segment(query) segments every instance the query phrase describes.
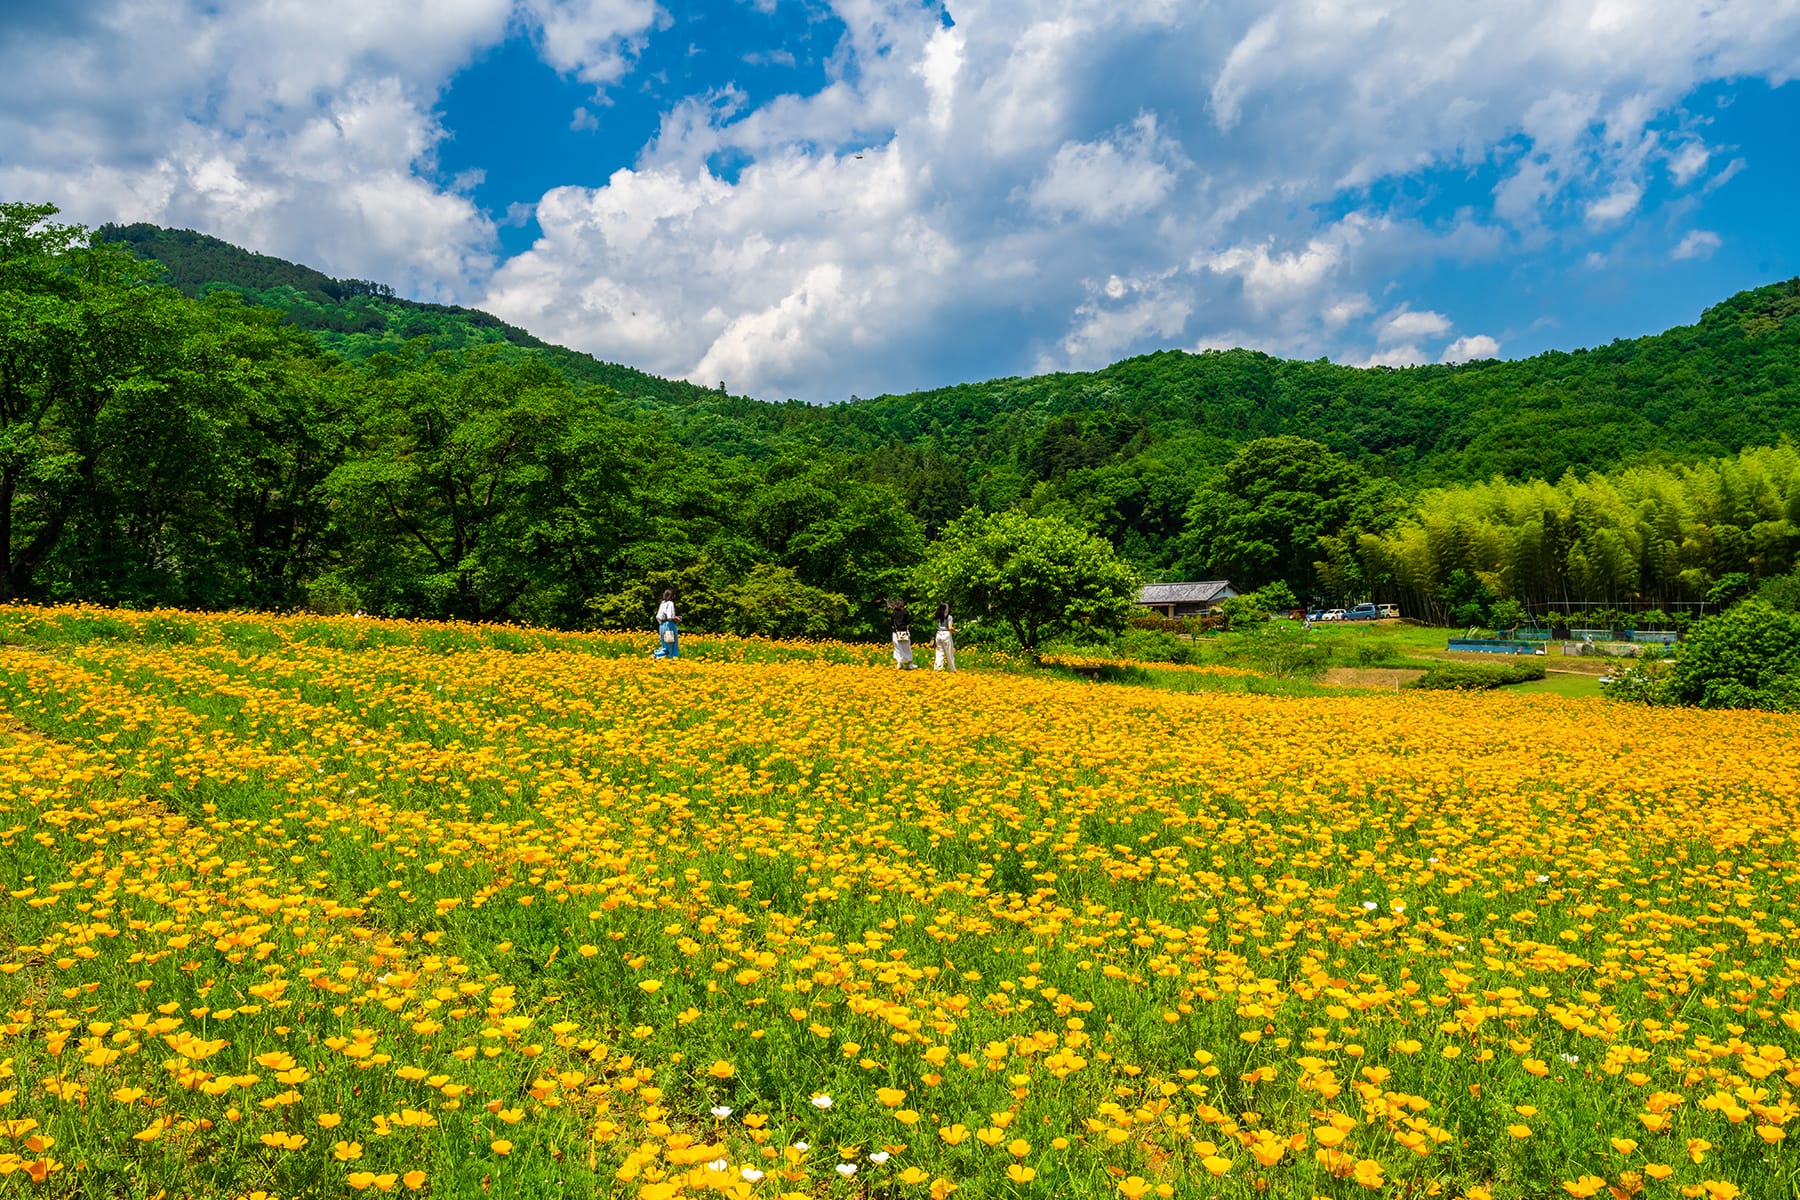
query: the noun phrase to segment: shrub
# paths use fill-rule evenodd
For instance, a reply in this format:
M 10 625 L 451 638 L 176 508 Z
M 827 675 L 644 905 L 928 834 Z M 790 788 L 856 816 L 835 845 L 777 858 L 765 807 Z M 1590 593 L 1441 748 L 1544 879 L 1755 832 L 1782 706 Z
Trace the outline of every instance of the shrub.
M 1354 666 L 1361 668 L 1370 668 L 1392 663 L 1402 655 L 1395 643 L 1384 639 L 1364 639 L 1357 642 L 1351 650 L 1351 661 Z
M 306 606 L 310 611 L 323 615 L 343 615 L 357 612 L 364 607 L 363 597 L 350 581 L 340 573 L 331 573 L 312 580 L 306 587 L 307 597 Z
M 1800 711 L 1800 614 L 1782 612 L 1758 598 L 1744 601 L 1721 614 L 1696 622 L 1685 639 L 1668 679 L 1668 697 L 1676 703 L 1704 707 Z
M 1141 661 L 1182 664 L 1197 663 L 1201 658 L 1199 646 L 1194 642 L 1171 634 L 1132 629 L 1119 633 L 1114 642 L 1115 651 L 1122 657 Z
M 1758 589 L 1757 598 L 1780 611 L 1792 613 L 1800 612 L 1800 570 L 1785 575 L 1765 580 Z
M 1518 627 L 1526 623 L 1528 616 L 1525 606 L 1516 599 L 1508 598 L 1494 602 L 1488 614 L 1491 626 L 1496 632 L 1505 631 L 1510 634 L 1516 631 Z
M 846 596 L 804 584 L 792 568 L 758 563 L 741 582 L 724 589 L 724 597 L 731 607 L 724 620 L 729 631 L 742 635 L 770 638 L 823 638 L 845 619 L 851 609 Z
M 1707 604 L 1728 606 L 1733 604 L 1750 592 L 1753 581 L 1748 574 L 1741 572 L 1730 572 L 1719 577 L 1705 595 Z
M 1405 686 L 1425 690 L 1483 690 L 1543 679 L 1546 673 L 1544 664 L 1537 662 L 1517 662 L 1519 663 L 1493 665 L 1470 663 L 1454 663 L 1432 668 L 1425 675 Z
M 1668 702 L 1666 671 L 1658 664 L 1632 663 L 1617 671 L 1610 677 L 1602 680 L 1600 686 L 1602 695 L 1610 699 L 1641 704 L 1662 704 Z
M 1278 678 L 1314 678 L 1322 672 L 1329 659 L 1329 650 L 1298 623 L 1288 619 L 1271 619 L 1219 640 L 1219 648 L 1229 660 Z

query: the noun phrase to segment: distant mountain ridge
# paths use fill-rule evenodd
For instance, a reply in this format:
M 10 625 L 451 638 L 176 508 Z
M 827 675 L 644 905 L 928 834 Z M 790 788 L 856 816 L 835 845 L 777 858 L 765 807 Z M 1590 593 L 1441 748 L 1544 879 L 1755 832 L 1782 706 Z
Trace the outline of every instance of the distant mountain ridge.
M 1527 359 L 1393 369 L 1286 360 L 1247 350 L 1195 353 L 1168 350 L 1130 358 L 1097 371 L 996 379 L 820 406 L 764 402 L 654 375 L 548 343 L 480 310 L 406 300 L 376 282 L 338 279 L 198 233 L 134 225 L 102 227 L 101 234 L 165 265 L 170 283 L 191 296 L 226 287 L 283 313 L 329 348 L 355 361 L 422 336 L 444 350 L 495 342 L 542 355 L 573 382 L 611 387 L 624 413 L 659 420 L 690 445 L 758 457 L 793 439 L 858 455 L 956 461 L 975 501 L 1002 507 L 1043 488 L 1117 468 L 1144 479 L 1163 469 L 1222 463 L 1248 440 L 1284 434 L 1304 436 L 1409 486 L 1505 477 L 1546 477 L 1646 460 L 1687 461 L 1800 436 L 1800 278 L 1745 291 L 1705 310 L 1695 324 L 1592 349 L 1545 353 Z

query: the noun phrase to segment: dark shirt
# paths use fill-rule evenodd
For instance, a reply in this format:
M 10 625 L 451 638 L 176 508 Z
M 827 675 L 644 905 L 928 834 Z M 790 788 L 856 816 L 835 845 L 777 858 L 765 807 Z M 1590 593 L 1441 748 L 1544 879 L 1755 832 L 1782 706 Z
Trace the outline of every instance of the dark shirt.
M 900 606 L 891 611 L 891 628 L 893 633 L 910 633 L 910 614 L 906 607 Z

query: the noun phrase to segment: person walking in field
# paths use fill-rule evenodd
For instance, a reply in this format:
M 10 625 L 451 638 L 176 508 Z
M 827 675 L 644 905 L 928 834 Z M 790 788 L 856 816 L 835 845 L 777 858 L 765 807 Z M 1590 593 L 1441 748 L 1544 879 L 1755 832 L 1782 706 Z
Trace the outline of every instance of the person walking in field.
M 908 670 L 915 669 L 911 638 L 910 613 L 904 601 L 899 599 L 889 601 L 894 659 L 897 669 Z
M 652 655 L 653 659 L 679 658 L 679 627 L 681 618 L 677 615 L 672 589 L 665 589 L 655 615 L 655 620 L 659 635 L 659 642 Z
M 940 603 L 936 612 L 935 654 L 934 669 L 956 672 L 955 653 L 953 637 L 954 623 L 948 603 Z

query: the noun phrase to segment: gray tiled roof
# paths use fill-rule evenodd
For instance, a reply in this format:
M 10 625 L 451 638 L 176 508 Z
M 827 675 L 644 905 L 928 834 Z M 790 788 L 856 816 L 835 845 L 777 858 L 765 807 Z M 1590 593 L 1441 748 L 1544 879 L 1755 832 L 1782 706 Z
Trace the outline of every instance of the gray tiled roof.
M 1222 592 L 1230 589 L 1229 581 L 1223 580 L 1151 584 L 1143 586 L 1139 599 L 1140 604 L 1207 603 L 1218 598 Z

